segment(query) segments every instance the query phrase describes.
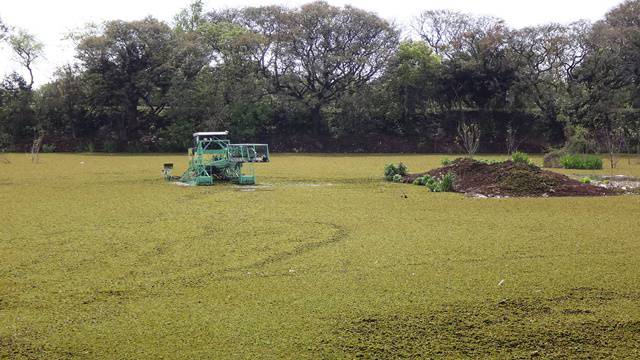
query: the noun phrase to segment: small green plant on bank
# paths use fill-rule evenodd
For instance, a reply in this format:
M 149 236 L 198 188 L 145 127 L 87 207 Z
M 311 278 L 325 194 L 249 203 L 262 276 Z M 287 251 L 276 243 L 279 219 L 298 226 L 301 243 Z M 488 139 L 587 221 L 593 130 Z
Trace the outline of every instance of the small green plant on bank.
M 592 180 L 591 179 L 590 177 L 584 177 L 579 180 L 579 181 L 584 184 L 590 184 Z
M 451 165 L 452 161 L 448 158 L 445 158 L 441 160 L 441 165 L 443 166 L 447 166 Z
M 512 161 L 517 164 L 525 164 L 527 165 L 531 163 L 528 154 L 527 154 L 523 152 L 517 151 L 512 154 Z
M 502 162 L 503 161 L 492 159 L 474 159 L 478 162 L 488 165 L 492 165 L 497 164 Z
M 452 173 L 448 173 L 444 175 L 440 181 L 440 191 L 445 192 L 449 192 L 453 191 L 453 185 L 455 178 L 454 174 Z
M 448 173 L 439 180 L 436 178 L 429 175 L 425 175 L 421 177 L 416 178 L 413 183 L 414 185 L 423 186 L 427 187 L 431 192 L 453 192 L 453 183 L 455 178 L 453 173 Z

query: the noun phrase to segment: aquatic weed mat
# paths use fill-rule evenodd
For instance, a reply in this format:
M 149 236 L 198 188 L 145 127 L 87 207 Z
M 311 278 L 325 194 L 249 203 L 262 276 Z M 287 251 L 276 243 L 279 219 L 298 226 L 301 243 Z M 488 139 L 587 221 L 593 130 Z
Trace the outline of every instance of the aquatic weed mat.
M 640 281 L 637 260 L 640 255 L 640 229 L 636 217 L 640 196 L 548 198 L 520 198 L 479 201 L 454 193 L 431 193 L 423 187 L 384 182 L 380 173 L 385 163 L 405 161 L 412 170 L 438 168 L 442 155 L 276 155 L 257 172 L 258 184 L 271 184 L 272 190 L 240 191 L 232 184 L 183 188 L 163 181 L 160 171 L 166 161 L 185 167 L 187 157 L 154 153 L 138 156 L 68 154 L 43 154 L 38 165 L 21 155 L 9 154 L 12 164 L 0 166 L 0 201 L 3 205 L 0 228 L 0 358 L 257 358 L 353 358 L 351 349 L 337 341 L 337 334 L 350 334 L 362 319 L 415 319 L 438 313 L 434 322 L 452 321 L 467 313 L 495 321 L 498 301 L 530 302 L 564 296 L 573 288 L 609 289 L 617 294 L 632 294 Z M 536 310 L 533 323 L 522 322 L 521 334 L 548 326 L 563 329 L 568 318 L 631 324 L 640 317 L 638 300 L 627 298 L 594 306 L 581 304 L 551 307 L 551 315 Z M 640 164 L 623 162 L 619 173 L 640 176 Z M 455 345 L 455 337 L 444 337 L 438 346 L 446 350 Z M 330 186 L 286 186 L 296 184 L 334 184 Z M 481 358 L 502 357 L 497 350 Z M 388 352 L 390 358 L 403 354 Z
M 318 350 L 327 354 L 341 354 L 347 357 L 376 359 L 381 358 L 550 358 L 558 359 L 575 358 L 585 359 L 602 358 L 637 358 L 640 354 L 640 319 L 612 319 L 605 316 L 607 306 L 622 306 L 640 301 L 639 293 L 620 293 L 610 290 L 582 287 L 570 289 L 562 295 L 545 298 L 502 299 L 494 302 L 474 303 L 453 303 L 428 311 L 413 310 L 392 314 L 374 314 L 354 319 L 341 319 L 330 338 L 322 340 Z

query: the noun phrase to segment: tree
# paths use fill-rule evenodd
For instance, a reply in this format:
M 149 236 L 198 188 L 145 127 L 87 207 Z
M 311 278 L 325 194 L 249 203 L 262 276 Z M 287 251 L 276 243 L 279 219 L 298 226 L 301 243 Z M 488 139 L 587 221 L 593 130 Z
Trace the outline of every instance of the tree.
M 625 143 L 628 150 L 634 145 L 640 144 L 640 134 L 638 130 L 638 115 L 640 111 L 640 35 L 640 1 L 627 1 L 610 11 L 603 20 L 596 23 L 586 37 L 585 59 L 576 71 L 575 86 L 579 91 L 574 92 L 579 112 L 576 121 L 598 135 L 601 144 L 612 155 L 621 143 Z
M 206 20 L 204 15 L 204 11 L 203 4 L 202 0 L 195 0 L 186 8 L 181 10 L 174 18 L 175 25 L 175 29 L 182 32 L 192 32 L 197 31 L 200 26 L 204 24 Z
M 460 121 L 457 128 L 458 136 L 458 141 L 459 143 L 471 158 L 476 153 L 479 147 L 480 141 L 481 131 L 477 123 L 468 123 L 465 121 Z
M 2 18 L 0 18 L 0 42 L 4 40 L 7 35 L 9 31 L 9 29 L 7 25 L 2 21 Z
M 91 86 L 91 99 L 94 105 L 108 117 L 118 149 L 125 150 L 131 136 L 135 133 L 147 133 L 167 105 L 166 95 L 171 85 L 174 71 L 172 60 L 174 39 L 172 31 L 167 24 L 149 17 L 143 20 L 130 22 L 118 21 L 107 21 L 101 28 L 91 29 L 85 33 L 77 35 L 77 55 L 86 73 L 86 80 Z
M 34 81 L 33 70 L 32 65 L 38 58 L 42 57 L 44 45 L 40 42 L 32 35 L 21 29 L 9 35 L 8 42 L 17 60 L 29 73 L 29 78 L 28 89 L 32 89 Z
M 16 145 L 30 138 L 36 125 L 36 119 L 32 104 L 33 93 L 28 87 L 27 83 L 22 76 L 14 72 L 5 77 L 0 84 L 0 148 L 4 148 L 15 149 Z
M 525 107 L 530 104 L 541 112 L 548 128 L 550 139 L 557 141 L 563 138 L 565 123 L 571 114 L 569 107 L 569 83 L 575 76 L 575 72 L 585 58 L 585 44 L 580 32 L 586 27 L 585 23 L 576 23 L 569 26 L 557 24 L 550 24 L 524 28 L 511 32 L 509 39 L 509 50 L 517 63 L 517 82 L 514 91 L 521 100 Z
M 476 17 L 468 14 L 447 10 L 430 10 L 422 13 L 413 19 L 412 27 L 417 33 L 437 54 L 449 60 L 461 54 L 477 55 L 488 45 L 496 45 L 495 40 L 502 40 L 506 27 L 503 19 L 487 16 Z
M 452 109 L 479 108 L 483 109 L 506 107 L 508 93 L 515 79 L 514 63 L 510 58 L 506 48 L 509 31 L 502 19 L 484 16 L 478 17 L 462 13 L 444 10 L 422 12 L 413 22 L 413 28 L 417 33 L 438 55 L 443 57 L 444 70 L 441 95 L 441 103 Z
M 442 67 L 440 58 L 434 54 L 427 44 L 421 41 L 403 41 L 399 46 L 397 51 L 391 59 L 383 78 L 385 89 L 391 96 L 387 101 L 395 109 L 387 115 L 397 119 L 401 131 L 405 133 L 412 133 L 416 131 L 415 127 L 425 118 L 429 112 L 434 112 L 439 95 L 438 90 L 441 77 Z
M 292 97 L 304 103 L 311 113 L 311 127 L 316 134 L 324 132 L 328 129 L 322 117 L 322 108 L 348 92 L 357 90 L 379 75 L 398 44 L 399 31 L 390 24 L 376 15 L 350 6 L 339 8 L 320 1 L 307 4 L 297 9 L 291 10 L 275 6 L 244 9 L 238 22 L 252 31 L 260 35 L 260 41 L 255 48 L 254 59 L 263 75 L 270 80 L 272 91 Z

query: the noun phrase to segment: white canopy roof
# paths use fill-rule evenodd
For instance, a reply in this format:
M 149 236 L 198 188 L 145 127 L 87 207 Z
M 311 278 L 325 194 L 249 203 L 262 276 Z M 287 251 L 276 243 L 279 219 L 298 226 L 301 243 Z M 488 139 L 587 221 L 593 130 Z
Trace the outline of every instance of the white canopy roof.
M 193 137 L 206 136 L 223 136 L 228 135 L 228 131 L 224 131 L 220 132 L 199 132 L 193 133 Z

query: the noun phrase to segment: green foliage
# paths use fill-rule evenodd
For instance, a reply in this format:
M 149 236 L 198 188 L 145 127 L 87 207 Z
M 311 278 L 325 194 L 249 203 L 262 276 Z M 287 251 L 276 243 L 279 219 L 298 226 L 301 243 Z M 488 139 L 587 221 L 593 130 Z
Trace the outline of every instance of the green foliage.
M 477 152 L 481 135 L 485 151 L 499 151 L 506 133 L 509 152 L 523 142 L 541 148 L 563 144 L 567 153 L 589 153 L 595 151 L 594 129 L 613 128 L 623 130 L 628 149 L 640 149 L 640 134 L 636 112 L 640 87 L 632 74 L 640 73 L 638 8 L 632 0 L 610 12 L 598 26 L 583 24 L 538 26 L 525 29 L 511 29 L 499 19 L 483 18 L 447 11 L 424 12 L 419 18 L 420 39 L 400 41 L 398 28 L 376 14 L 352 7 L 338 7 L 319 0 L 296 8 L 266 6 L 210 11 L 202 0 L 194 0 L 169 23 L 149 17 L 131 21 L 110 20 L 73 34 L 77 64 L 61 68 L 50 83 L 32 90 L 31 70 L 44 55 L 42 44 L 26 31 L 0 25 L 0 35 L 28 78 L 11 73 L 0 86 L 0 147 L 15 150 L 29 145 L 35 128 L 46 130 L 74 150 L 90 140 L 99 145 L 105 139 L 115 142 L 115 151 L 182 151 L 190 145 L 188 134 L 200 130 L 230 130 L 233 140 L 277 143 L 277 150 L 368 151 L 452 151 L 456 139 L 470 155 Z M 588 48 L 578 64 L 565 64 L 566 51 L 588 37 Z M 559 157 L 551 154 L 544 166 L 559 166 Z
M 491 165 L 499 163 L 503 162 L 502 161 L 493 159 L 473 159 L 476 161 L 484 164 Z
M 115 142 L 111 141 L 105 141 L 103 144 L 103 151 L 108 153 L 112 153 L 115 152 L 117 147 L 116 146 Z
M 444 166 L 448 166 L 453 162 L 450 159 L 446 158 L 445 158 L 441 160 L 441 165 Z
M 393 175 L 392 180 L 394 182 L 401 182 L 403 178 L 402 175 L 398 174 L 394 174 L 396 175 Z
M 587 153 L 595 149 L 596 145 L 588 129 L 582 126 L 578 125 L 570 125 L 565 129 L 566 133 L 567 139 L 563 148 L 567 154 Z
M 591 179 L 590 177 L 584 177 L 579 180 L 579 181 L 584 184 L 590 184 L 592 180 Z
M 454 174 L 448 173 L 443 176 L 439 181 L 437 178 L 427 175 L 417 178 L 413 184 L 425 186 L 432 192 L 449 192 L 453 191 Z
M 397 175 L 401 178 L 407 175 L 407 167 L 402 162 L 397 165 L 390 163 L 391 164 L 386 164 L 384 170 L 384 176 L 387 181 L 395 181 Z
M 43 144 L 41 148 L 41 151 L 44 153 L 51 153 L 55 152 L 56 147 L 55 144 Z
M 566 169 L 602 169 L 603 165 L 603 162 L 601 158 L 595 155 L 581 155 L 572 154 L 563 156 L 560 160 L 561 165 Z
M 439 187 L 440 191 L 445 192 L 449 192 L 453 191 L 453 185 L 455 178 L 454 174 L 452 173 L 448 173 L 444 175 L 440 181 Z
M 396 176 L 397 172 L 397 169 L 395 165 L 391 163 L 387 164 L 386 163 L 384 170 L 384 176 L 387 181 L 392 181 L 395 174 Z
M 396 168 L 398 174 L 402 176 L 406 176 L 407 174 L 408 169 L 405 164 L 401 163 L 400 162 Z
M 427 188 L 432 192 L 438 192 L 439 188 L 439 183 L 437 179 L 433 177 L 427 175 L 424 180 L 424 183 Z
M 524 164 L 528 165 L 531 162 L 529 158 L 528 154 L 527 154 L 523 152 L 517 151 L 512 154 L 512 161 L 517 164 Z

